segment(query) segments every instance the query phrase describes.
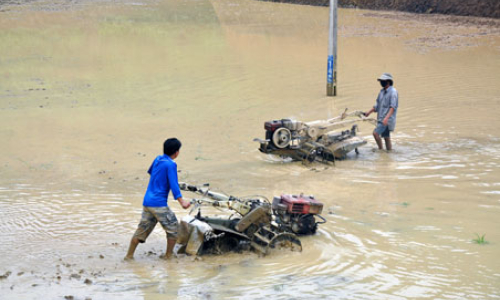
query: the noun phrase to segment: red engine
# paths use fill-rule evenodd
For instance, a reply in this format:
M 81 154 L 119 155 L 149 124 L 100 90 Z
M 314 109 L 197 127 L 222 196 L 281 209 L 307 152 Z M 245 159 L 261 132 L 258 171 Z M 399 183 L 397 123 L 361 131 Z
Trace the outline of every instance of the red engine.
M 295 195 L 281 195 L 280 202 L 279 200 L 280 207 L 284 208 L 285 205 L 287 213 L 310 214 L 319 214 L 322 212 L 323 204 L 316 200 L 313 196 Z M 273 201 L 273 209 L 274 207 L 274 199 Z
M 277 129 L 283 126 L 283 124 L 282 120 L 271 120 L 273 121 L 269 121 L 265 122 L 264 126 L 265 130 L 272 132 L 273 132 Z
M 281 197 L 274 197 L 272 205 L 273 213 L 275 217 L 275 220 L 279 227 L 285 231 L 290 231 L 299 234 L 314 234 L 318 225 L 327 221 L 319 215 L 322 211 L 323 207 L 322 203 L 318 201 L 312 196 L 306 196 L 302 195 L 281 195 Z M 320 218 L 323 222 L 316 222 L 315 216 Z

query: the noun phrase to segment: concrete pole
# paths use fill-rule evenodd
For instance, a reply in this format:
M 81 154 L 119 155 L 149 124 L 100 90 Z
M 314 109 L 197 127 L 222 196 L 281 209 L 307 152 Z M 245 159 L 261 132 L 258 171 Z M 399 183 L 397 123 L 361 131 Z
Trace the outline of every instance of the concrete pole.
M 329 31 L 328 59 L 327 68 L 328 66 L 327 75 L 327 96 L 336 96 L 337 88 L 337 25 L 337 6 L 338 0 L 330 0 L 330 8 Z

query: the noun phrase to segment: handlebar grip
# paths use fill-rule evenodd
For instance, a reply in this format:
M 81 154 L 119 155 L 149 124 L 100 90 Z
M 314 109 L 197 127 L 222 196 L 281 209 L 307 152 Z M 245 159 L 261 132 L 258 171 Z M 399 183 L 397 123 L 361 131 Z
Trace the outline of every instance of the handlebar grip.
M 198 188 L 196 186 L 192 185 L 187 185 L 187 190 L 194 192 L 198 191 Z
M 194 192 L 196 192 L 200 190 L 197 186 L 189 184 L 185 182 L 179 182 L 179 188 L 182 190 Z

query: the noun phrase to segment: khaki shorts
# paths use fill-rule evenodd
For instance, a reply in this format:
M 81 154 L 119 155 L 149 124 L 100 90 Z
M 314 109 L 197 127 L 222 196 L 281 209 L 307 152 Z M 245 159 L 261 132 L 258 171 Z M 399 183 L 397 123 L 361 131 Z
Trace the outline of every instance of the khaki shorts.
M 169 207 L 147 207 L 143 206 L 143 210 L 140 222 L 134 236 L 138 238 L 141 243 L 145 242 L 147 238 L 153 230 L 158 222 L 161 224 L 166 233 L 168 239 L 177 239 L 178 223 L 175 214 L 171 211 Z

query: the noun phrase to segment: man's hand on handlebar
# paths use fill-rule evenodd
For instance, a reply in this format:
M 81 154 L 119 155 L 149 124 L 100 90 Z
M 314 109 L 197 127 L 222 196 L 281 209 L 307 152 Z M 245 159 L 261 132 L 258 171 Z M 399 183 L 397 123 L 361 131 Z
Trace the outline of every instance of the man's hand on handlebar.
M 182 207 L 182 208 L 186 209 L 190 207 L 191 204 L 190 201 L 186 200 L 181 199 L 183 198 L 178 198 L 177 200 L 180 204 Z

